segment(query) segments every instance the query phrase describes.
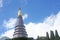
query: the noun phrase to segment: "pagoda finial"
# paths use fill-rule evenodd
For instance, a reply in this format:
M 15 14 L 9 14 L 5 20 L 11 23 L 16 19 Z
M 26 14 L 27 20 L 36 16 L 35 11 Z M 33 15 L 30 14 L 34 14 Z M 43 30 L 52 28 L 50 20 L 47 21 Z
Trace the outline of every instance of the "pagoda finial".
M 21 9 L 20 7 L 18 11 L 18 16 L 22 16 Z

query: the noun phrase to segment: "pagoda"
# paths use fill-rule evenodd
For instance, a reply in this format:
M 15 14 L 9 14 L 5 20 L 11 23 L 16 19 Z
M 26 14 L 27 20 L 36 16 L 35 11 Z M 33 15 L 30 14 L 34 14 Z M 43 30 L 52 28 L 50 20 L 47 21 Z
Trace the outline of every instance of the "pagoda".
M 22 17 L 21 7 L 18 11 L 18 15 L 16 24 L 15 29 L 13 36 L 13 38 L 16 38 L 27 37 L 27 33 L 25 29 L 25 28 Z

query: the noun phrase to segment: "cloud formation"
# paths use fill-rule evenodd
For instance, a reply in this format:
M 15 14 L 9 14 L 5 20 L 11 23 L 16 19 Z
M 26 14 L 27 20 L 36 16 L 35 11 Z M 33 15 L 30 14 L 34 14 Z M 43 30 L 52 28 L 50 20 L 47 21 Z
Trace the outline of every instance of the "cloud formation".
M 14 27 L 16 22 L 16 18 L 10 18 L 8 21 L 4 20 L 3 22 L 3 26 L 5 26 L 7 28 L 13 28 Z
M 3 21 L 3 26 L 7 28 L 7 29 L 10 28 L 14 28 L 17 20 L 17 18 L 10 18 L 8 21 L 6 20 Z M 22 16 L 23 18 L 24 21 L 28 16 L 28 14 L 25 14 Z
M 43 22 L 39 22 L 39 23 L 33 23 L 33 22 L 30 22 L 28 24 L 25 24 L 26 27 L 25 28 L 26 30 L 28 35 L 28 37 L 33 37 L 36 38 L 39 35 L 39 36 L 46 36 L 46 32 L 49 32 L 50 33 L 50 30 L 56 31 L 55 30 L 58 30 L 58 32 L 60 36 L 60 11 L 56 15 L 51 15 L 45 18 Z M 14 29 L 9 30 L 3 34 L 1 36 L 3 35 L 3 36 L 13 37 L 13 34 L 14 32 L 13 31 L 14 31 Z M 9 35 L 10 31 L 11 31 L 11 34 Z M 8 35 L 9 35 L 9 36 Z
M 13 38 L 14 29 L 12 29 L 5 32 L 5 33 L 0 36 L 2 37 L 7 36 L 5 37 Z
M 26 15 L 23 15 L 23 20 L 27 18 L 28 16 L 28 14 L 24 14 Z

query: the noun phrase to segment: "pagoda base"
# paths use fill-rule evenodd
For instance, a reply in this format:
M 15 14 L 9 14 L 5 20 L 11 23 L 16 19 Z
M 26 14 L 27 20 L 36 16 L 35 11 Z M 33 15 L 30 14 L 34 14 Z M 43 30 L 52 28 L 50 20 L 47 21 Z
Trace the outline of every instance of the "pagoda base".
M 21 37 L 17 38 L 13 38 L 12 40 L 35 40 L 33 38 Z

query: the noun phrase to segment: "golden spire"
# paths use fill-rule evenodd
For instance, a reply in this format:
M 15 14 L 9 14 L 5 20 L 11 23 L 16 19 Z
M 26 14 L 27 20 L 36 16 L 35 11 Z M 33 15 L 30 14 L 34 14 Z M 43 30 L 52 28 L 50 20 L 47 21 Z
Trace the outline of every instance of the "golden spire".
M 21 7 L 18 11 L 18 16 L 22 16 L 21 9 Z

